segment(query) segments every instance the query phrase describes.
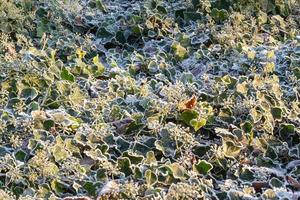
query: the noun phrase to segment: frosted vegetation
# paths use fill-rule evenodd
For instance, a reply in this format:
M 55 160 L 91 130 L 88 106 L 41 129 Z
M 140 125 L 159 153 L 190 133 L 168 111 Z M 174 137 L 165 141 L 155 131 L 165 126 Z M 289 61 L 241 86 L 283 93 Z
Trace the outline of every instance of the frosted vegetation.
M 300 4 L 295 0 L 88 0 L 0 0 L 0 200 L 16 199 L 27 200 L 58 199 L 71 200 L 156 199 L 176 200 L 187 199 L 300 199 Z

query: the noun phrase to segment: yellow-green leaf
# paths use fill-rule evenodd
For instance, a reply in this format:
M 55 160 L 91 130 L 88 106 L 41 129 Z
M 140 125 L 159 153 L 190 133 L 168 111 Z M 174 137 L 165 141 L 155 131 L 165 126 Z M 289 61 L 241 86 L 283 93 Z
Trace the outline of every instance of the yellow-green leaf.
M 181 44 L 177 42 L 173 44 L 172 47 L 173 50 L 176 57 L 180 59 L 183 59 L 187 57 L 187 49 L 185 47 L 181 46 Z
M 105 69 L 104 65 L 99 61 L 99 59 L 98 55 L 93 58 L 93 62 L 97 67 L 96 73 L 95 71 L 96 76 L 100 75 L 104 73 Z
M 79 48 L 76 50 L 76 54 L 78 55 L 79 59 L 83 59 L 86 54 L 87 53 L 83 50 Z

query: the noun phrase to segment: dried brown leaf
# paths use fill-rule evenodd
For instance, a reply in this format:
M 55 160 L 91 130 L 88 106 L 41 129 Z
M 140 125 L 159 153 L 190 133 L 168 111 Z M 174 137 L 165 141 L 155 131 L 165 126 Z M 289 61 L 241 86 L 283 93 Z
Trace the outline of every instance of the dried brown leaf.
M 295 188 L 300 189 L 300 185 L 299 181 L 298 181 L 292 177 L 291 176 L 287 176 L 287 180 L 289 184 Z

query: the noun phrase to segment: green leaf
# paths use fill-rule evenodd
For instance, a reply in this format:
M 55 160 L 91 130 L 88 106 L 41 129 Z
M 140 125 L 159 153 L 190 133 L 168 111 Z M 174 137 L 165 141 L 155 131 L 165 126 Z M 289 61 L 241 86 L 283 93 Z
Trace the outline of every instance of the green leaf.
M 20 150 L 15 153 L 15 158 L 20 161 L 24 162 L 27 154 L 22 150 Z
M 199 120 L 193 119 L 190 121 L 190 125 L 194 128 L 195 131 L 197 131 L 202 127 L 206 125 L 206 119 L 203 118 Z
M 40 108 L 39 104 L 37 103 L 39 102 L 34 102 L 36 101 L 32 102 L 28 105 L 28 107 L 31 113 L 31 111 L 39 110 Z
M 53 191 L 57 194 L 61 194 L 66 192 L 68 188 L 68 185 L 65 183 L 59 180 L 55 179 L 52 181 L 51 182 L 51 187 Z
M 250 133 L 252 131 L 253 127 L 252 123 L 249 121 L 244 122 L 241 126 L 241 127 L 245 133 Z
M 270 184 L 273 188 L 280 188 L 285 185 L 283 183 L 282 181 L 275 177 L 274 177 L 272 178 L 271 179 L 269 182 Z
M 93 182 L 85 182 L 83 186 L 83 188 L 87 191 L 89 195 L 94 196 L 96 195 L 96 191 L 97 189 L 95 185 L 94 186 Z
M 280 130 L 280 134 L 287 136 L 291 134 L 294 134 L 295 130 L 295 126 L 292 124 L 282 124 Z
M 21 195 L 24 191 L 24 188 L 19 186 L 17 186 L 13 188 L 13 193 L 17 196 Z
M 220 9 L 214 8 L 213 8 L 211 12 L 211 15 L 213 19 L 217 22 L 222 22 L 228 18 L 229 16 L 228 12 L 224 9 L 218 10 Z
M 48 119 L 44 121 L 43 124 L 44 129 L 48 131 L 53 127 L 54 127 L 55 123 L 53 120 L 49 119 Z
M 96 36 L 99 38 L 104 38 L 108 39 L 113 37 L 114 36 L 111 32 L 107 31 L 107 29 L 103 27 L 100 27 L 97 31 Z
M 75 78 L 73 74 L 71 73 L 64 67 L 61 72 L 60 75 L 60 76 L 62 80 L 66 80 L 72 82 L 76 81 L 75 80 Z
M 142 179 L 143 177 L 143 175 L 140 168 L 138 167 L 134 167 L 133 173 L 134 173 L 133 177 L 135 178 L 133 179 Z
M 124 32 L 120 30 L 121 31 L 117 31 L 116 34 L 116 36 L 115 37 L 117 41 L 121 44 L 125 44 L 126 43 L 126 39 L 124 35 Z
M 101 168 L 97 170 L 96 176 L 97 180 L 102 181 L 100 182 L 105 182 L 108 180 L 107 171 L 105 169 L 101 169 Z
M 22 97 L 20 98 L 25 98 L 27 101 L 28 99 L 33 100 L 36 96 L 37 98 L 38 93 L 36 89 L 31 87 L 27 87 L 29 88 L 24 88 L 21 92 L 20 96 Z
M 300 78 L 300 67 L 297 67 L 293 69 L 293 72 L 297 79 L 298 81 Z
M 271 108 L 271 113 L 274 119 L 281 120 L 282 118 L 282 114 L 283 112 L 281 108 L 279 107 L 275 107 Z
M 168 13 L 166 8 L 164 6 L 158 5 L 157 8 L 158 11 L 163 14 L 167 14 Z
M 118 163 L 118 168 L 120 168 L 120 171 L 124 173 L 126 177 L 127 175 L 128 177 L 131 173 L 132 174 L 131 166 L 131 162 L 130 162 L 129 158 L 125 157 L 120 157 L 122 158 L 118 158 L 117 165 Z
M 149 187 L 157 182 L 157 177 L 155 173 L 153 173 L 149 168 L 147 171 L 146 169 L 145 176 L 146 182 L 148 186 Z
M 124 152 L 122 156 L 125 157 L 129 158 L 131 163 L 134 164 L 138 164 L 142 162 L 144 158 L 143 156 L 138 155 L 131 152 L 125 151 L 127 152 Z
M 199 162 L 198 160 L 198 163 L 193 165 L 193 170 L 198 173 L 200 174 L 204 174 L 204 175 L 208 174 L 208 172 L 212 170 L 213 166 L 208 162 L 204 160 L 200 160 Z
M 107 12 L 107 8 L 106 7 L 102 1 L 103 0 L 96 0 L 96 7 L 103 12 Z
M 250 182 L 254 180 L 255 178 L 255 174 L 253 172 L 246 168 L 243 168 L 240 174 L 239 178 L 243 180 L 244 181 L 248 181 Z
M 190 125 L 191 120 L 196 119 L 197 119 L 199 115 L 197 111 L 193 110 L 185 110 L 187 111 L 183 111 L 180 115 L 180 118 L 185 124 Z

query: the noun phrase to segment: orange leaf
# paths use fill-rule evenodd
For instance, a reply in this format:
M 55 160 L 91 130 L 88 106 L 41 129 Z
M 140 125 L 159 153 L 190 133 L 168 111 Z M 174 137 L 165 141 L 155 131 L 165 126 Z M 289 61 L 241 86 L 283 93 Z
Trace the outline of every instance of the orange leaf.
M 190 99 L 185 102 L 184 105 L 186 108 L 187 109 L 191 109 L 195 107 L 197 103 L 197 99 L 196 96 L 193 95 Z

